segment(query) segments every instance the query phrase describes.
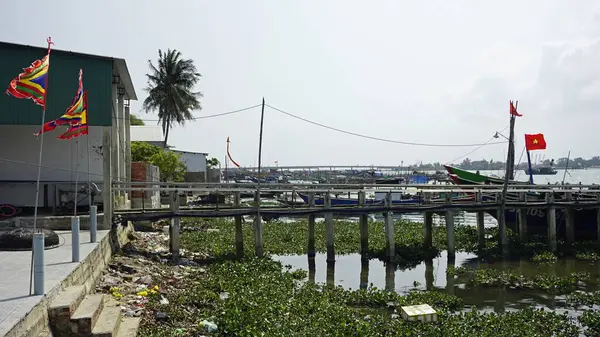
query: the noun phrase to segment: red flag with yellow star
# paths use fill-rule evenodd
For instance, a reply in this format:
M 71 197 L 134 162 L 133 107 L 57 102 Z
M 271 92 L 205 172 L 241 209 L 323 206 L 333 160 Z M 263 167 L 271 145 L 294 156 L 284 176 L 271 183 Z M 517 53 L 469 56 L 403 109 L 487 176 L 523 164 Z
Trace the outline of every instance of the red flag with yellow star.
M 527 151 L 536 150 L 545 150 L 547 145 L 543 134 L 539 133 L 540 134 L 525 134 L 525 143 L 526 149 Z

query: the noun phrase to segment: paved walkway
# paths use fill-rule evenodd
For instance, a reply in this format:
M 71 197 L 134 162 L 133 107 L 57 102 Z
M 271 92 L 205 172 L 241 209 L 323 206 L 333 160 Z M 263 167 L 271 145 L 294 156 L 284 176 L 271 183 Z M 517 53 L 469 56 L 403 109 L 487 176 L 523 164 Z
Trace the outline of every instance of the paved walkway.
M 3 336 L 27 314 L 40 301 L 43 296 L 29 295 L 31 251 L 0 251 L 0 336 Z M 70 231 L 56 231 L 60 238 L 60 246 L 53 249 L 45 250 L 45 291 L 48 292 L 66 278 L 79 264 L 71 262 L 71 236 Z M 80 260 L 83 261 L 109 232 L 108 230 L 98 230 L 97 235 L 97 243 L 89 243 L 89 231 L 82 231 L 80 235 Z

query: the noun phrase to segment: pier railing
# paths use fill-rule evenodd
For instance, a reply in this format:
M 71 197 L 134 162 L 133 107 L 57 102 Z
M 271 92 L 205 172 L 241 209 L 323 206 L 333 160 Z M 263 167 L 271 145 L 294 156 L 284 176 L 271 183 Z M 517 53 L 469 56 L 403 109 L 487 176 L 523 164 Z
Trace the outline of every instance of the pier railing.
M 565 224 L 566 242 L 573 243 L 575 236 L 575 212 L 585 212 L 586 220 L 593 211 L 593 221 L 600 224 L 600 185 L 509 185 L 505 202 L 507 213 L 500 212 L 503 196 L 501 186 L 495 185 L 422 185 L 316 184 L 248 184 L 121 182 L 113 182 L 114 199 L 129 195 L 132 202 L 141 197 L 143 203 L 136 202 L 133 208 L 115 210 L 114 222 L 172 219 L 171 232 L 172 251 L 178 251 L 180 218 L 234 217 L 236 225 L 236 244 L 241 248 L 243 216 L 253 216 L 256 255 L 262 255 L 262 221 L 280 217 L 307 217 L 309 223 L 308 244 L 309 254 L 314 253 L 314 222 L 316 216 L 325 216 L 328 259 L 334 259 L 333 246 L 333 216 L 358 216 L 361 233 L 361 246 L 364 252 L 368 250 L 367 220 L 369 214 L 383 214 L 387 241 L 387 249 L 390 257 L 395 254 L 393 213 L 424 213 L 425 246 L 432 246 L 432 214 L 444 215 L 447 230 L 449 255 L 454 255 L 454 212 L 461 211 L 476 213 L 480 246 L 485 244 L 483 217 L 486 212 L 492 214 L 498 221 L 501 248 L 505 251 L 508 246 L 506 231 L 507 218 L 516 223 L 521 240 L 527 240 L 528 221 L 536 221 L 539 228 L 539 216 L 547 227 L 549 247 L 552 251 L 556 250 L 557 240 L 557 209 L 559 213 L 558 221 Z M 149 204 L 143 200 L 151 192 L 153 201 Z M 266 195 L 279 201 L 274 203 L 263 200 Z M 375 198 L 367 198 L 367 194 L 375 193 Z M 597 234 L 600 239 L 600 226 L 596 226 Z M 187 200 L 190 196 L 200 198 Z

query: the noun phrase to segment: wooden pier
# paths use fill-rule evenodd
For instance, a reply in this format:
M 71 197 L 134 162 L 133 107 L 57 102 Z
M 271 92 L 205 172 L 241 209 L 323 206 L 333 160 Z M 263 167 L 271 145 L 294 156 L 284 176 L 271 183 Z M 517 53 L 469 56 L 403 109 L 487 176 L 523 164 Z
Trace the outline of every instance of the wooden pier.
M 447 250 L 450 257 L 455 256 L 454 219 L 455 212 L 462 211 L 476 214 L 479 244 L 485 246 L 484 223 L 484 212 L 495 214 L 499 224 L 506 223 L 505 214 L 499 211 L 502 204 L 502 186 L 492 185 L 310 185 L 262 184 L 259 191 L 285 197 L 289 205 L 271 206 L 262 204 L 258 194 L 258 186 L 254 184 L 174 183 L 136 182 L 131 183 L 113 182 L 115 197 L 136 191 L 151 191 L 170 195 L 170 203 L 159 208 L 115 209 L 113 216 L 114 222 L 172 219 L 171 232 L 171 249 L 176 257 L 179 251 L 180 218 L 200 218 L 233 217 L 236 225 L 236 252 L 243 255 L 242 216 L 254 216 L 254 244 L 257 255 L 263 255 L 262 218 L 285 217 L 306 217 L 308 221 L 307 245 L 309 257 L 315 255 L 315 217 L 320 216 L 325 217 L 327 256 L 328 261 L 335 261 L 334 232 L 334 216 L 357 216 L 361 239 L 361 252 L 368 252 L 368 214 L 383 214 L 386 237 L 386 253 L 389 258 L 395 255 L 394 225 L 392 213 L 422 213 L 424 218 L 424 247 L 432 247 L 433 213 L 444 215 L 447 232 Z M 596 239 L 600 238 L 600 190 L 598 185 L 511 185 L 507 189 L 505 207 L 510 212 L 516 212 L 515 217 L 521 241 L 526 241 L 528 233 L 528 218 L 533 214 L 545 214 L 549 250 L 557 251 L 557 211 L 564 215 L 567 244 L 575 242 L 575 213 L 585 210 L 586 216 L 593 212 Z M 192 206 L 180 202 L 180 198 L 192 195 L 223 195 L 230 202 Z M 331 200 L 340 200 L 339 196 L 356 195 L 356 205 L 334 205 Z M 506 226 L 500 226 L 500 245 L 505 253 L 507 248 Z M 366 192 L 384 192 L 385 198 L 377 202 L 367 199 Z M 397 196 L 409 189 L 414 198 L 406 202 L 398 201 Z M 255 197 L 244 206 L 241 196 L 250 193 Z M 301 194 L 308 196 L 307 202 L 298 203 Z

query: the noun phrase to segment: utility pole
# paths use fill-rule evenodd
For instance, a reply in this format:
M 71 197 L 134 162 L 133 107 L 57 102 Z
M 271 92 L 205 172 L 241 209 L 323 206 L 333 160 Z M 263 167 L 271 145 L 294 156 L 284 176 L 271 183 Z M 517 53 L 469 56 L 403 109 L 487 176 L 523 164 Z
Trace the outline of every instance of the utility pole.
M 503 255 L 508 254 L 508 244 L 506 234 L 506 223 L 505 219 L 506 207 L 507 189 L 509 180 L 514 180 L 514 129 L 516 116 L 511 113 L 510 116 L 509 149 L 507 155 L 506 170 L 504 178 L 504 182 L 502 191 L 500 208 L 498 216 L 498 220 L 500 239 L 500 247 Z M 515 110 L 518 106 L 518 100 L 515 103 Z
M 257 187 L 255 199 L 257 210 L 256 216 L 254 224 L 255 244 L 255 253 L 257 257 L 262 257 L 263 253 L 262 238 L 262 227 L 260 210 L 261 200 L 260 187 L 262 155 L 262 148 L 263 130 L 264 120 L 265 100 L 263 96 L 262 103 L 259 139 L 258 166 L 258 174 Z

